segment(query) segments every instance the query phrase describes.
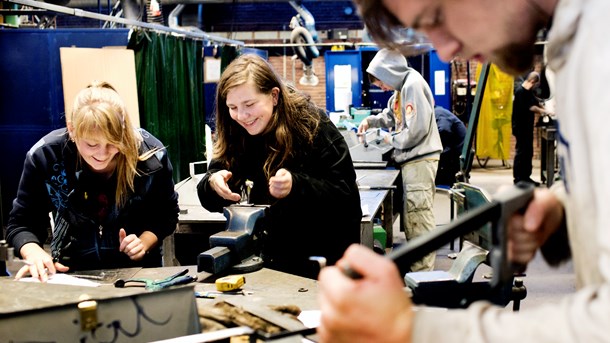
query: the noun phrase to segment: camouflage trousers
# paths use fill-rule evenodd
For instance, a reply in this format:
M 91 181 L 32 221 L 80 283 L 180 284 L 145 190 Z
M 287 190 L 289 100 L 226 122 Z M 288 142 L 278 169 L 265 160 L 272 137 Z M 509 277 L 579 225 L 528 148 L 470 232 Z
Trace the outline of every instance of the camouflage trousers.
M 436 225 L 433 206 L 436 189 L 435 182 L 435 178 L 438 166 L 438 160 L 430 159 L 425 159 L 416 161 L 404 163 L 401 167 L 402 182 L 403 186 L 402 213 L 402 229 L 406 236 L 407 241 L 424 234 L 435 229 Z M 432 252 L 424 257 L 422 260 L 416 262 L 411 265 L 411 271 L 430 271 L 434 269 L 436 252 Z

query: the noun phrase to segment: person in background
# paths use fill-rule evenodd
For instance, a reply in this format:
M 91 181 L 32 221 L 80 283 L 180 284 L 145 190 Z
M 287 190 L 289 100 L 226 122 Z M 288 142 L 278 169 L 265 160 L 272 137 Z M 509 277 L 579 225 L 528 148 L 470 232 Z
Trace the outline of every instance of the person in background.
M 435 181 L 436 186 L 446 186 L 451 187 L 457 180 L 456 174 L 460 171 L 460 157 L 463 147 L 466 134 L 466 127 L 462 121 L 454 114 L 450 111 L 440 106 L 435 106 L 435 116 L 443 148 L 440 158 Z
M 315 262 L 309 261 L 309 256 L 324 256 L 331 265 L 338 259 L 350 244 L 360 242 L 360 225 L 362 214 L 355 172 L 348 147 L 343 137 L 325 113 L 312 102 L 309 97 L 283 82 L 268 62 L 256 55 L 245 54 L 234 60 L 223 72 L 217 90 L 216 127 L 217 136 L 209 169 L 198 185 L 198 196 L 203 207 L 210 211 L 221 212 L 223 207 L 246 200 L 240 197 L 247 181 L 253 182 L 249 197 L 251 203 L 271 206 L 265 219 L 262 255 L 266 267 L 310 278 L 316 278 L 320 267 Z
M 149 133 L 133 127 L 122 99 L 112 86 L 105 82 L 95 81 L 77 94 L 72 110 L 66 117 L 67 127 L 50 132 L 34 145 L 27 153 L 19 187 L 7 225 L 7 240 L 15 249 L 16 254 L 28 262 L 15 274 L 18 279 L 28 274 L 43 281 L 56 272 L 127 267 L 158 267 L 162 265 L 160 245 L 164 237 L 172 233 L 177 223 L 179 210 L 172 174 L 172 167 L 163 144 Z M 51 240 L 50 254 L 42 247 L 48 237 L 50 211 L 54 222 Z
M 534 129 L 535 113 L 542 115 L 546 112 L 544 108 L 540 106 L 540 102 L 533 92 L 540 82 L 540 75 L 536 72 L 530 72 L 520 86 L 515 90 L 513 102 L 512 121 L 512 132 L 516 139 L 515 154 L 513 165 L 513 175 L 515 184 L 521 181 L 532 183 L 538 187 L 539 183 L 531 179 L 533 152 Z
M 549 30 L 545 46 L 549 68 L 554 72 L 558 145 L 563 180 L 554 183 L 551 188 L 537 188 L 525 211 L 516 213 L 510 218 L 508 229 L 508 255 L 511 262 L 525 264 L 532 260 L 538 249 L 549 264 L 556 265 L 571 258 L 576 276 L 576 292 L 557 301 L 516 313 L 480 300 L 466 309 L 434 311 L 424 308 L 415 309 L 404 290 L 404 282 L 394 263 L 354 244 L 334 267 L 323 268 L 319 277 L 319 297 L 322 321 L 317 331 L 321 342 L 508 342 L 608 342 L 610 322 L 610 211 L 606 208 L 610 185 L 608 176 L 610 136 L 607 131 L 610 120 L 610 98 L 607 93 L 610 53 L 610 43 L 607 38 L 610 27 L 610 0 L 477 0 L 461 1 L 447 0 L 427 1 L 405 0 L 355 0 L 367 28 L 379 43 L 392 41 L 395 28 L 411 27 L 427 35 L 441 58 L 446 61 L 459 54 L 463 58 L 492 62 L 513 75 L 521 75 L 533 66 L 537 38 L 542 30 Z M 346 277 L 341 270 L 346 266 L 361 274 L 363 278 L 356 280 Z
M 431 90 L 423 77 L 414 69 L 408 66 L 406 58 L 398 52 L 390 49 L 382 49 L 374 56 L 367 69 L 370 82 L 385 91 L 394 91 L 388 102 L 388 106 L 381 113 L 364 118 L 358 128 L 358 133 L 363 136 L 370 127 L 394 128 L 392 134 L 384 136 L 385 143 L 393 145 L 394 149 L 392 157 L 395 163 L 400 166 L 403 186 L 403 205 L 402 224 L 407 240 L 411 240 L 434 229 L 436 225 L 433 209 L 435 190 L 435 179 L 442 145 L 434 115 L 434 101 Z M 436 252 L 432 252 L 411 266 L 411 271 L 430 271 L 434 269 Z

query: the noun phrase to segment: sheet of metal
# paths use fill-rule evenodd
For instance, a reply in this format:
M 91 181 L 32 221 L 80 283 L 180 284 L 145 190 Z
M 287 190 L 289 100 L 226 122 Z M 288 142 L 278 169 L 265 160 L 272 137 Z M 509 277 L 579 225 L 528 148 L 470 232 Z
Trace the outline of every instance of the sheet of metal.
M 130 288 L 118 289 L 110 285 L 95 287 L 35 283 L 14 281 L 10 278 L 0 278 L 0 329 L 3 341 L 32 341 L 83 342 L 87 341 L 142 342 L 201 333 L 194 294 L 193 285 L 170 288 L 150 293 L 142 288 Z M 85 300 L 93 301 L 87 312 L 90 316 L 85 318 L 82 305 Z M 83 325 L 89 323 L 89 328 L 83 329 Z M 35 323 L 36 330 L 32 330 L 32 323 Z

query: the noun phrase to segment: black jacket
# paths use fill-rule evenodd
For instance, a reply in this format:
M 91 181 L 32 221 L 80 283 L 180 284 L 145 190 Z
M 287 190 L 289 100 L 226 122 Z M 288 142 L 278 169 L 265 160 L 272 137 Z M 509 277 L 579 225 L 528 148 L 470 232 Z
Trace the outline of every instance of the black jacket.
M 512 116 L 512 132 L 515 137 L 533 137 L 533 133 L 535 117 L 535 113 L 529 109 L 533 106 L 540 106 L 540 103 L 532 90 L 525 89 L 523 86 L 519 86 L 515 91 L 513 103 Z
M 67 129 L 58 129 L 48 134 L 33 146 L 27 153 L 17 195 L 10 213 L 7 231 L 7 241 L 14 247 L 17 257 L 23 244 L 34 242 L 42 246 L 49 236 L 49 212 L 52 212 L 55 224 L 54 235 L 64 238 L 52 240 L 52 256 L 72 270 L 96 269 L 143 266 L 161 266 L 160 246 L 164 238 L 173 232 L 177 224 L 179 208 L 172 175 L 172 167 L 165 150 L 160 151 L 147 160 L 138 163 L 138 173 L 134 181 L 135 189 L 119 212 L 115 205 L 116 176 L 105 181 L 87 168 L 81 169 L 75 144 L 68 139 Z M 148 252 L 143 261 L 131 261 L 127 255 L 118 251 L 120 228 L 124 228 L 128 234 L 140 235 L 144 231 L 152 231 L 158 238 L 157 247 Z M 153 147 L 164 147 L 161 142 L 144 130 L 140 130 L 144 139 L 140 152 L 148 151 Z
M 263 172 L 263 165 L 268 153 L 267 136 L 247 136 L 247 145 L 238 166 L 232 166 L 227 169 L 234 174 L 229 181 L 230 188 L 237 193 L 241 193 L 242 185 L 246 179 L 253 181 L 253 187 L 251 193 L 251 202 L 258 205 L 271 205 L 264 225 L 266 233 L 263 239 L 263 253 L 266 266 L 289 273 L 315 278 L 318 272 L 307 259 L 311 256 L 325 256 L 330 264 L 335 263 L 351 243 L 360 243 L 360 224 L 362 216 L 359 193 L 356 182 L 356 176 L 348 146 L 339 131 L 323 114 L 319 131 L 312 145 L 302 144 L 298 146 L 297 157 L 282 167 L 286 169 L 292 174 L 293 181 L 291 193 L 285 198 L 277 200 L 269 194 L 268 181 Z M 211 174 L 225 168 L 218 160 L 212 160 L 208 171 L 198 186 L 198 194 L 202 205 L 208 210 L 214 212 L 222 212 L 222 208 L 232 203 L 222 198 L 210 187 L 208 180 Z
M 454 114 L 448 110 L 439 106 L 435 106 L 435 116 L 438 129 L 443 147 L 439 162 L 435 181 L 436 185 L 443 185 L 452 186 L 457 180 L 456 175 L 460 170 L 460 156 L 462 152 L 466 133 L 466 128 L 463 122 Z

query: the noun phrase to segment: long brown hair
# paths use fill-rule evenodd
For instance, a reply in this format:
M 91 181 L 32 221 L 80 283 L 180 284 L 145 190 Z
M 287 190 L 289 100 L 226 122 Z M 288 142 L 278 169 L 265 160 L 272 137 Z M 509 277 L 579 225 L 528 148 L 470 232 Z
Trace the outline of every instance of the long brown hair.
M 264 133 L 268 138 L 270 153 L 264 164 L 264 171 L 267 178 L 271 176 L 288 161 L 295 157 L 298 143 L 311 144 L 317 133 L 320 120 L 319 110 L 308 96 L 285 84 L 267 61 L 257 55 L 245 54 L 234 60 L 224 71 L 218 84 L 216 98 L 216 120 L 217 140 L 214 146 L 214 158 L 224 161 L 227 168 L 235 164 L 239 152 L 244 150 L 247 132 L 231 118 L 226 103 L 228 92 L 235 87 L 251 82 L 255 85 L 260 93 L 271 94 L 273 88 L 279 88 L 278 101 L 274 107 L 272 116 Z
M 67 116 L 67 123 L 71 129 L 71 139 L 76 140 L 87 137 L 99 132 L 103 135 L 108 142 L 116 147 L 119 151 L 114 158 L 118 161 L 115 172 L 117 176 L 117 188 L 115 194 L 115 202 L 120 209 L 125 203 L 129 192 L 134 190 L 134 179 L 137 174 L 137 162 L 151 157 L 159 149 L 154 149 L 139 156 L 139 149 L 143 140 L 142 136 L 132 125 L 124 103 L 114 88 L 108 82 L 93 81 L 88 87 L 80 91 L 75 98 L 72 113 Z

